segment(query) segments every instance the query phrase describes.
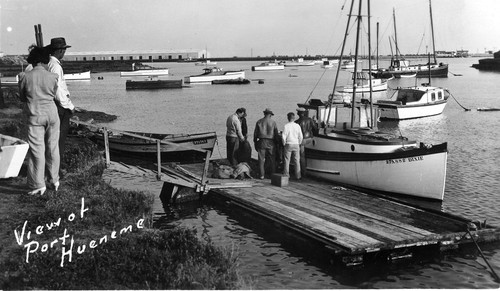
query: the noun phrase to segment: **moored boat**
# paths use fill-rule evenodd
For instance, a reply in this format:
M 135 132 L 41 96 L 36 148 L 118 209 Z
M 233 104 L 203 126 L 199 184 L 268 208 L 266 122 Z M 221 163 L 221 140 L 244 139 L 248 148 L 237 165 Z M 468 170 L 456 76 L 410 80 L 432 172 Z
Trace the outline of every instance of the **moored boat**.
M 209 60 L 201 60 L 203 61 L 195 62 L 196 67 L 197 66 L 212 66 L 217 64 L 217 62 L 213 62 Z
M 312 142 L 305 146 L 305 152 L 308 175 L 330 181 L 344 186 L 371 192 L 381 192 L 399 196 L 409 196 L 443 201 L 446 177 L 447 157 L 447 143 L 441 143 L 437 145 L 430 145 L 403 137 L 401 134 L 378 130 L 375 125 L 376 113 L 371 106 L 373 102 L 363 103 L 356 103 L 356 89 L 354 85 L 351 103 L 347 108 L 342 104 L 333 104 L 332 100 L 325 102 L 314 100 L 297 105 L 310 111 L 310 116 L 320 124 L 320 131 L 314 135 Z M 353 14 L 352 4 L 346 29 L 341 55 L 342 56 L 348 33 L 350 19 L 356 13 L 358 25 L 357 33 L 359 36 L 363 12 L 361 2 L 358 12 Z M 350 121 L 342 122 L 339 110 L 349 110 Z M 356 73 L 358 64 L 358 49 L 355 50 L 354 64 Z M 334 83 L 334 92 L 337 85 L 338 75 L 340 71 L 339 66 Z M 357 74 L 354 73 L 353 84 L 356 84 Z M 372 51 L 368 37 L 368 52 Z M 356 38 L 356 47 L 358 48 L 359 38 Z M 371 68 L 371 54 L 368 61 Z M 369 8 L 367 20 L 370 21 Z M 370 101 L 373 99 L 370 91 Z
M 302 58 L 298 58 L 297 60 L 293 60 L 289 62 L 287 60 L 284 64 L 285 67 L 292 67 L 309 66 L 314 66 L 315 64 L 315 62 L 313 61 L 304 61 L 304 59 Z
M 182 79 L 178 80 L 162 80 L 155 78 L 148 78 L 150 79 L 140 80 L 127 80 L 126 83 L 126 89 L 169 89 L 182 88 L 183 84 Z
M 0 178 L 7 178 L 14 177 L 18 176 L 20 170 L 26 155 L 29 148 L 28 143 L 20 139 L 13 137 L 5 135 L 0 134 Z
M 141 76 L 161 76 L 168 75 L 169 73 L 169 69 L 139 69 L 139 70 L 120 72 L 120 76 L 122 77 Z
M 245 71 L 241 70 L 237 71 L 225 71 L 221 68 L 217 67 L 212 67 L 210 68 L 204 68 L 204 73 L 197 75 L 188 76 L 184 78 L 184 83 L 210 83 L 215 80 L 226 80 L 245 79 Z
M 64 78 L 66 81 L 77 80 L 90 80 L 91 78 L 90 70 L 85 72 L 69 74 L 64 74 Z
M 206 151 L 212 152 L 216 142 L 217 136 L 215 132 L 211 132 L 188 134 L 165 134 L 138 132 L 125 132 L 134 136 L 120 133 L 110 135 L 108 139 L 109 141 L 109 149 L 116 154 L 146 158 L 155 160 L 157 156 L 157 140 L 165 142 L 160 144 L 160 149 L 162 160 L 170 162 L 174 161 L 185 162 L 189 162 L 200 161 L 206 157 Z M 104 139 L 102 133 L 97 132 L 90 136 L 91 140 L 100 145 L 104 145 Z
M 321 64 L 321 68 L 328 69 L 333 68 L 335 64 L 336 65 L 338 64 L 338 60 L 326 60 Z
M 283 62 L 278 62 L 275 61 L 271 62 L 265 62 L 258 65 L 254 66 L 251 67 L 252 71 L 269 71 L 284 70 L 284 66 L 285 67 Z
M 437 87 L 425 86 L 415 86 L 417 87 L 399 88 L 396 89 L 396 96 L 395 100 L 377 100 L 376 104 L 380 111 L 380 119 L 390 119 L 399 120 L 417 118 L 438 115 L 442 113 L 447 103 L 448 96 L 445 93 L 445 89 Z
M 386 91 L 388 84 L 388 79 L 370 78 L 369 73 L 365 71 L 361 71 L 356 73 L 357 77 L 356 78 L 356 93 L 365 93 L 370 91 L 375 92 Z M 339 92 L 344 93 L 352 93 L 354 90 L 354 85 L 348 85 L 344 86 L 342 90 L 339 90 Z M 353 74 L 354 76 L 354 71 Z

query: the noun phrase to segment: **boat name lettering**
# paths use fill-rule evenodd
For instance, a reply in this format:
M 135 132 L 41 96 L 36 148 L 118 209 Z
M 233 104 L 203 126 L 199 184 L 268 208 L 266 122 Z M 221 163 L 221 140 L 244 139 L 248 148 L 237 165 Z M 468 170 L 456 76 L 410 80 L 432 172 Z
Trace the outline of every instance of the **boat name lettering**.
M 419 156 L 417 157 L 412 157 L 406 158 L 394 159 L 386 160 L 386 164 L 395 164 L 409 162 L 423 161 L 424 160 L 423 156 Z
M 193 144 L 197 145 L 198 144 L 204 144 L 208 143 L 207 139 L 201 139 L 203 140 L 199 140 L 193 141 Z

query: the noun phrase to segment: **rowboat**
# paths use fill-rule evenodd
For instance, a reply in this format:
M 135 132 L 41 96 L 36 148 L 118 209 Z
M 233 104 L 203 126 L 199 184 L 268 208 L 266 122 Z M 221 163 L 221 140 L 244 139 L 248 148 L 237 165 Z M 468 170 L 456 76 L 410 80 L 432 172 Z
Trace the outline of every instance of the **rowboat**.
M 215 80 L 228 80 L 241 79 L 245 79 L 245 73 L 243 70 L 235 71 L 225 71 L 218 67 L 212 67 L 210 68 L 204 68 L 204 73 L 197 75 L 188 76 L 184 78 L 184 83 L 210 83 Z
M 206 157 L 206 151 L 212 153 L 217 137 L 216 132 L 211 132 L 188 134 L 164 134 L 126 131 L 109 135 L 109 149 L 116 154 L 135 157 L 148 158 L 152 160 L 156 160 L 158 149 L 157 142 L 161 140 L 160 147 L 161 158 L 166 161 L 189 162 L 200 161 Z M 104 146 L 104 138 L 102 132 L 94 132 L 90 137 L 91 140 L 100 145 Z
M 446 106 L 448 97 L 446 96 L 443 88 L 427 86 L 415 86 L 417 87 L 400 88 L 396 89 L 396 96 L 395 100 L 386 100 L 380 99 L 375 103 L 378 107 L 380 111 L 380 119 L 386 119 L 401 120 L 431 116 L 441 114 Z

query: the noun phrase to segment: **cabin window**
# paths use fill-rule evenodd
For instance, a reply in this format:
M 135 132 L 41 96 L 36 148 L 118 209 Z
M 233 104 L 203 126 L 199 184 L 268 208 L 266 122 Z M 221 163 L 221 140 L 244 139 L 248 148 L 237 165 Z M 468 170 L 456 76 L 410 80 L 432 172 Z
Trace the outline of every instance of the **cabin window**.
M 86 61 L 88 59 L 85 57 L 83 57 L 83 60 Z
M 438 93 L 438 100 L 441 100 L 443 98 L 442 93 L 440 90 Z
M 431 101 L 435 101 L 436 99 L 435 93 L 433 93 L 435 92 L 431 93 Z
M 120 56 L 120 60 L 124 60 L 124 57 L 122 56 Z

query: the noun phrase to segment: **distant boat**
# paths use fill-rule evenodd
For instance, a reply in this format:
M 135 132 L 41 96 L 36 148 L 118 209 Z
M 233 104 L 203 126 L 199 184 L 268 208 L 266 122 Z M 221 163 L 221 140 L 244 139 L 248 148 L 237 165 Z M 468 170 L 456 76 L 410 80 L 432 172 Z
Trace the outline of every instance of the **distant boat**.
M 397 95 L 395 100 L 377 100 L 376 104 L 380 110 L 380 119 L 386 119 L 401 120 L 406 119 L 419 118 L 441 114 L 446 106 L 448 97 L 446 96 L 443 88 L 426 86 L 416 87 L 400 88 L 396 90 Z
M 139 69 L 139 70 L 120 72 L 120 76 L 122 77 L 139 76 L 159 76 L 168 75 L 169 73 L 169 69 Z
M 245 73 L 243 70 L 235 71 L 225 71 L 218 67 L 212 67 L 210 68 L 204 68 L 204 73 L 197 75 L 188 76 L 184 78 L 184 83 L 210 83 L 215 80 L 228 80 L 241 79 L 245 79 Z
M 216 63 L 218 62 L 213 62 L 209 60 L 205 60 L 197 62 L 194 64 L 197 66 L 210 66 L 218 64 Z
M 344 60 L 341 64 L 341 69 L 354 69 L 355 67 L 355 62 L 354 58 L 349 59 L 351 60 Z M 359 63 L 361 63 L 361 60 L 356 61 Z
M 64 78 L 66 81 L 77 80 L 90 80 L 91 78 L 90 70 L 85 72 L 69 74 L 64 74 Z
M 304 59 L 302 58 L 298 58 L 297 60 L 293 60 L 289 62 L 288 61 L 284 63 L 284 66 L 287 67 L 291 67 L 308 66 L 314 66 L 315 64 L 315 62 L 313 61 L 304 61 Z
M 273 61 L 271 62 L 266 62 L 262 63 L 259 65 L 253 66 L 251 67 L 252 71 L 269 71 L 284 70 L 284 66 L 285 67 L 283 62 L 279 62 Z
M 370 87 L 370 77 L 367 71 L 362 71 L 357 73 L 356 80 L 356 93 L 363 93 L 370 92 L 370 88 L 373 92 L 386 91 L 388 86 L 388 79 L 383 79 L 371 78 L 371 88 Z M 354 85 L 348 85 L 338 92 L 345 93 L 352 93 L 354 90 Z M 354 72 L 353 74 L 353 81 L 354 79 Z
M 239 79 L 221 80 L 214 80 L 213 79 L 212 84 L 222 84 L 235 85 L 250 84 L 250 80 L 246 79 L 238 78 Z
M 321 64 L 321 68 L 328 69 L 335 67 L 333 66 L 337 64 L 338 64 L 338 60 L 326 60 Z
M 29 147 L 28 143 L 20 139 L 13 137 L 5 135 L 0 134 L 0 178 L 7 178 L 19 176 L 18 175 L 26 155 L 28 151 Z
M 182 79 L 178 80 L 162 80 L 155 78 L 148 78 L 150 79 L 142 80 L 127 80 L 126 83 L 126 88 L 127 90 L 132 89 L 167 89 L 182 88 L 183 83 Z

